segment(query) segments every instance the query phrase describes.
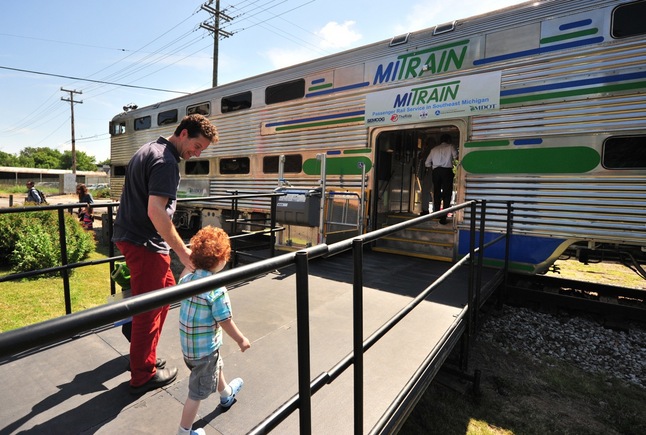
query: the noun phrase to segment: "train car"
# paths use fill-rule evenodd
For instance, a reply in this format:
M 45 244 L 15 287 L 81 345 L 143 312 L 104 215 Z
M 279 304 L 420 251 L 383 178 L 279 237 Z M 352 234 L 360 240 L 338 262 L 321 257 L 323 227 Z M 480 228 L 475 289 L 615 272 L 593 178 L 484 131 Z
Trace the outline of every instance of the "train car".
M 278 220 L 285 228 L 277 242 L 279 248 L 290 249 L 341 239 L 420 214 L 420 183 L 414 175 L 417 156 L 423 143 L 449 133 L 460 152 L 454 186 L 454 201 L 487 200 L 489 217 L 484 236 L 491 240 L 506 229 L 505 201 L 513 201 L 513 236 L 511 242 L 511 268 L 522 273 L 543 273 L 567 248 L 622 250 L 641 260 L 646 249 L 646 31 L 646 1 L 606 0 L 538 0 L 415 32 L 116 115 L 111 122 L 111 190 L 116 199 L 121 191 L 127 162 L 139 146 L 161 135 L 169 136 L 183 115 L 200 112 L 214 121 L 220 132 L 220 143 L 207 149 L 199 159 L 181 162 L 181 196 L 213 196 L 239 192 L 283 192 L 278 204 Z M 467 252 L 469 236 L 470 213 L 457 213 L 447 226 L 431 225 L 391 248 L 403 254 L 453 260 Z M 225 204 L 212 209 L 200 203 L 178 207 L 176 225 L 189 228 L 207 224 L 224 226 L 233 213 Z M 263 218 L 270 211 L 268 198 L 251 198 L 239 201 L 241 217 Z M 487 263 L 500 264 L 503 247 L 487 249 Z

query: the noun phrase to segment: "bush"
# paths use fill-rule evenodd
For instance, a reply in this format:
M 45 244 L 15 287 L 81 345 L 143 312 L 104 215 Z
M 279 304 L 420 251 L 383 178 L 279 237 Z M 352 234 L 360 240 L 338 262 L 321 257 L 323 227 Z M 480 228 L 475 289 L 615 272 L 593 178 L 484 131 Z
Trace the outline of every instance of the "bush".
M 109 199 L 110 197 L 110 188 L 106 187 L 105 188 L 101 188 L 93 191 L 92 193 L 94 198 L 105 199 L 105 198 Z
M 54 211 L 16 213 L 0 215 L 0 260 L 11 267 L 15 272 L 23 272 L 57 266 L 61 264 L 60 236 L 58 230 L 58 213 Z M 64 217 L 65 225 L 67 253 L 69 263 L 79 262 L 86 258 L 95 248 L 93 233 L 85 231 L 73 215 L 65 213 Z

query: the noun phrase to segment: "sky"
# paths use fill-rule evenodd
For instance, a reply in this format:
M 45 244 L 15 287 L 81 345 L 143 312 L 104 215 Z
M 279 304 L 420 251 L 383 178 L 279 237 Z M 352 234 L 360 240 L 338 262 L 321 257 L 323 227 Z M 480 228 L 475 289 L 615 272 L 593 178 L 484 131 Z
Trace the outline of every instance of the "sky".
M 58 0 L 56 1 L 4 2 L 0 24 L 0 151 L 16 155 L 26 147 L 48 147 L 63 152 L 72 149 L 72 103 L 73 99 L 75 149 L 94 157 L 98 164 L 110 157 L 109 121 L 129 104 L 144 106 L 211 87 L 213 66 L 213 36 L 199 24 L 212 21 L 212 15 L 200 7 L 209 0 L 110 1 Z M 410 0 L 403 2 L 376 0 L 220 0 L 220 9 L 232 21 L 221 21 L 220 28 L 231 35 L 219 40 L 218 84 L 224 84 L 364 45 L 390 39 L 394 36 L 485 13 L 523 2 L 518 0 Z

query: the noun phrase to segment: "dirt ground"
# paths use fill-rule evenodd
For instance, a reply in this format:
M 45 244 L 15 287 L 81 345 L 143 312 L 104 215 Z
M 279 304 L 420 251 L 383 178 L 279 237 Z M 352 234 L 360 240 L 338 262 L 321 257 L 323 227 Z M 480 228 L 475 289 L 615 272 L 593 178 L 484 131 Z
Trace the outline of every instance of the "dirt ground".
M 401 434 L 571 434 L 646 434 L 646 390 L 603 375 L 594 376 L 565 362 L 554 360 L 538 360 L 520 352 L 506 352 L 496 343 L 481 336 L 476 337 L 470 356 L 469 365 L 472 374 L 476 367 L 481 373 L 480 394 L 473 395 L 471 382 L 451 376 L 438 375 L 420 401 L 402 429 Z M 550 272 L 556 276 L 576 280 L 600 282 L 612 285 L 642 289 L 646 289 L 646 281 L 632 269 L 620 263 L 598 263 L 582 264 L 573 258 L 556 262 L 558 273 Z M 495 309 L 490 308 L 486 315 L 496 315 Z

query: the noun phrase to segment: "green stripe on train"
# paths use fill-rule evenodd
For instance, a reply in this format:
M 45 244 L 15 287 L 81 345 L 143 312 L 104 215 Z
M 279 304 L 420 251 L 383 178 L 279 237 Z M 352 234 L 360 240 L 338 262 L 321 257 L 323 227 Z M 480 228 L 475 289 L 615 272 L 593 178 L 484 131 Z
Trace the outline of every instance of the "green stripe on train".
M 335 157 L 326 159 L 326 171 L 327 175 L 361 175 L 362 171 L 358 164 L 358 163 L 363 162 L 367 173 L 372 167 L 372 163 L 368 157 L 362 156 L 353 156 L 351 157 Z M 303 164 L 303 172 L 308 175 L 320 175 L 321 171 L 320 161 L 316 159 L 308 159 Z
M 363 122 L 366 118 L 363 116 L 349 118 L 335 119 L 313 122 L 276 127 L 276 132 L 284 131 L 288 131 L 311 128 L 353 123 L 356 122 Z
M 585 147 L 565 147 L 559 148 L 546 148 L 514 149 L 472 151 L 465 156 L 461 162 L 465 170 L 474 174 L 494 174 L 517 173 L 543 174 L 566 173 L 585 173 L 597 167 L 600 161 L 600 155 L 593 149 Z

